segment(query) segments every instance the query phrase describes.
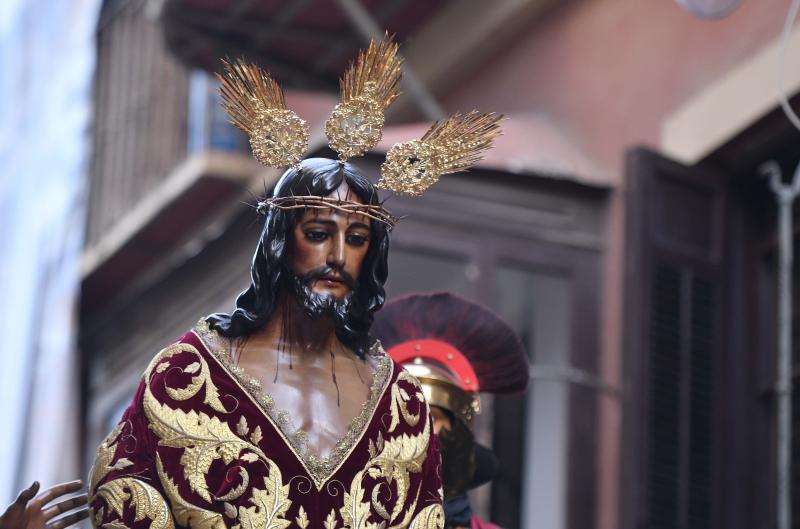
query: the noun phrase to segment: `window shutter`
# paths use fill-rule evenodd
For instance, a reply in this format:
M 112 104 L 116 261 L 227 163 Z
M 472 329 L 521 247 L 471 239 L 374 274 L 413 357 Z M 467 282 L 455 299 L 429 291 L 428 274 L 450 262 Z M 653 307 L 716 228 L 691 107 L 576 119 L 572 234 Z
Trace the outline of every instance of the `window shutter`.
M 629 509 L 627 519 L 631 527 L 661 529 L 708 529 L 713 527 L 713 485 L 715 420 L 715 392 L 722 383 L 716 378 L 714 366 L 718 362 L 722 289 L 721 264 L 723 245 L 723 197 L 720 179 L 712 174 L 678 164 L 645 149 L 636 149 L 628 153 L 626 183 L 627 245 L 625 311 L 625 353 L 629 395 L 627 399 L 625 441 L 633 456 L 626 474 L 630 478 L 621 509 Z

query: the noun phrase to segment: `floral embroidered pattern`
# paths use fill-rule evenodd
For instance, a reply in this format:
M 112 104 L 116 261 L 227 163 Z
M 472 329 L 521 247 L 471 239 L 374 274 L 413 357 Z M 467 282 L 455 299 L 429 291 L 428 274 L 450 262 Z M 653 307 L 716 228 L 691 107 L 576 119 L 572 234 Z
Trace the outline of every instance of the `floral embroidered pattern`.
M 160 439 L 158 445 L 184 449 L 180 461 L 191 489 L 207 501 L 212 501 L 205 479 L 213 460 L 220 458 L 227 464 L 238 458 L 243 450 L 250 450 L 262 458 L 267 459 L 260 448 L 236 436 L 227 424 L 217 417 L 194 411 L 185 412 L 179 409 L 173 409 L 161 403 L 153 396 L 150 386 L 150 374 L 149 369 L 145 376 L 145 390 L 143 398 L 143 407 L 151 429 Z M 165 356 L 170 354 L 169 347 L 161 354 Z M 151 367 L 159 362 L 155 361 Z
M 344 524 L 347 529 L 364 529 L 368 527 L 368 519 L 372 513 L 370 507 L 370 503 L 363 500 L 365 491 L 362 485 L 363 475 L 363 471 L 357 473 L 351 484 L 350 490 L 344 494 L 344 504 L 340 511 Z
M 421 472 L 423 463 L 426 457 L 431 432 L 430 421 L 426 421 L 423 432 L 413 436 L 405 434 L 395 437 L 384 443 L 383 449 L 369 464 L 369 475 L 374 478 L 383 477 L 390 485 L 394 480 L 397 484 L 397 498 L 394 509 L 389 519 L 396 519 L 405 503 L 408 491 L 410 487 L 409 474 Z
M 89 494 L 93 495 L 96 491 L 97 486 L 102 480 L 113 468 L 111 464 L 113 460 L 116 449 L 117 440 L 122 431 L 125 426 L 125 422 L 121 422 L 113 429 L 97 448 L 95 462 L 90 472 L 89 489 Z
M 99 486 L 96 494 L 103 499 L 108 506 L 117 516 L 122 517 L 124 504 L 128 502 L 135 508 L 134 521 L 141 521 L 148 517 L 151 521 L 150 529 L 174 529 L 174 523 L 167 503 L 157 490 L 152 486 L 136 478 L 124 477 L 109 481 Z
M 303 506 L 300 506 L 299 510 L 298 515 L 295 520 L 296 523 L 300 529 L 307 529 L 309 524 L 309 520 Z
M 253 487 L 249 499 L 253 506 L 238 508 L 237 517 L 241 525 L 247 528 L 270 529 L 285 529 L 291 522 L 284 517 L 292 502 L 288 499 L 288 485 L 283 484 L 280 470 L 257 445 L 242 438 L 250 432 L 247 420 L 242 415 L 236 425 L 238 436 L 226 422 L 202 412 L 174 409 L 156 399 L 151 390 L 151 376 L 155 367 L 156 373 L 165 360 L 181 352 L 198 353 L 199 361 L 183 369 L 194 366 L 189 373 L 199 372 L 188 387 L 177 389 L 165 385 L 166 393 L 176 400 L 185 400 L 197 394 L 204 384 L 206 388 L 206 404 L 220 412 L 208 395 L 215 396 L 218 403 L 218 393 L 210 378 L 208 365 L 192 345 L 176 344 L 165 349 L 153 360 L 145 374 L 145 390 L 143 396 L 143 408 L 151 429 L 159 439 L 158 445 L 183 449 L 180 461 L 190 489 L 208 502 L 213 501 L 205 479 L 214 460 L 221 459 L 227 466 L 237 459 L 248 461 L 262 460 L 269 469 L 269 475 L 264 480 L 264 488 Z M 159 478 L 173 506 L 173 512 L 179 523 L 193 528 L 218 529 L 225 527 L 222 515 L 192 505 L 181 496 L 173 481 L 165 471 L 158 453 L 156 466 Z M 249 476 L 244 468 L 239 468 L 242 484 L 225 495 L 215 499 L 221 501 L 233 500 L 241 496 L 249 484 Z
M 240 528 L 249 529 L 253 528 L 264 529 L 284 529 L 290 525 L 291 521 L 285 518 L 286 513 L 292 503 L 288 497 L 289 485 L 283 485 L 281 473 L 276 464 L 267 458 L 266 462 L 269 467 L 269 475 L 264 481 L 264 489 L 254 488 L 249 502 L 254 505 L 247 508 L 240 506 L 238 513 L 239 525 L 234 526 L 234 529 Z
M 318 467 L 301 458 L 275 421 L 276 410 L 256 414 L 258 400 L 221 360 L 229 349 L 208 347 L 195 330 L 181 341 L 162 350 L 150 364 L 126 416 L 99 446 L 90 481 L 91 517 L 95 527 L 106 529 L 309 529 L 441 529 L 441 507 L 439 462 L 431 443 L 432 429 L 427 407 L 414 377 L 395 370 L 390 358 L 376 348 L 383 367 L 374 376 L 370 397 L 339 446 L 345 447 L 337 460 Z
M 410 529 L 443 529 L 445 520 L 443 507 L 439 504 L 434 504 L 426 507 L 415 517 L 411 523 Z
M 423 431 L 415 435 L 402 434 L 385 441 L 379 432 L 377 443 L 370 441 L 369 450 L 371 458 L 364 470 L 357 473 L 344 497 L 344 504 L 340 511 L 345 529 L 378 529 L 387 525 L 391 527 L 408 527 L 417 505 L 418 495 L 407 505 L 408 494 L 410 489 L 410 474 L 421 472 L 427 455 L 431 432 L 431 423 L 426 419 Z M 366 475 L 374 480 L 380 480 L 387 486 L 396 485 L 396 496 L 391 514 L 379 499 L 380 486 L 373 487 L 370 501 L 365 500 L 366 491 L 363 482 Z M 405 408 L 406 399 L 399 397 L 400 403 L 394 400 L 394 395 L 408 394 L 396 384 L 392 386 L 393 403 L 391 417 L 403 418 L 410 426 L 417 426 L 421 415 L 398 411 Z M 379 524 L 368 520 L 375 512 L 383 521 Z M 418 384 L 414 378 L 409 376 L 403 380 L 413 385 Z M 393 422 L 390 431 L 398 425 Z
M 188 502 L 179 494 L 178 489 L 173 480 L 168 476 L 164 470 L 162 461 L 158 453 L 156 456 L 156 467 L 159 479 L 172 506 L 172 512 L 178 524 L 185 527 L 190 527 L 193 529 L 227 529 L 221 514 L 203 509 Z
M 205 385 L 204 403 L 212 407 L 216 411 L 222 413 L 228 413 L 219 397 L 219 392 L 211 378 L 208 365 L 196 349 L 192 345 L 179 343 L 168 347 L 160 352 L 152 361 L 146 372 L 148 378 L 155 366 L 156 372 L 163 372 L 170 368 L 168 361 L 172 356 L 183 353 L 190 353 L 196 355 L 199 361 L 194 362 L 181 369 L 182 373 L 195 374 L 188 386 L 181 388 L 166 387 L 167 394 L 173 399 L 179 401 L 184 401 L 195 396 Z
M 388 429 L 390 433 L 395 430 L 399 423 L 401 414 L 408 425 L 415 426 L 419 423 L 420 415 L 419 411 L 415 414 L 410 412 L 407 405 L 411 398 L 408 392 L 398 384 L 393 384 L 391 394 L 392 397 L 390 410 L 391 416 L 391 422 Z M 415 386 L 415 396 L 421 406 L 424 401 L 424 397 L 421 398 L 421 387 L 419 381 L 412 375 L 406 371 L 401 371 L 397 378 L 397 381 L 405 381 Z

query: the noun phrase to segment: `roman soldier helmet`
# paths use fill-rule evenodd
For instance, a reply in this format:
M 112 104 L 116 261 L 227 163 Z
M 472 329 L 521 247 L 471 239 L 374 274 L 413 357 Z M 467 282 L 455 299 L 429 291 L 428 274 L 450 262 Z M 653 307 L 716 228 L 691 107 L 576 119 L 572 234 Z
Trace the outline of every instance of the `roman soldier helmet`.
M 391 301 L 376 315 L 371 331 L 393 358 L 419 380 L 428 403 L 445 411 L 451 418 L 452 430 L 440 432 L 444 464 L 443 478 L 446 497 L 455 496 L 492 479 L 497 463 L 492 451 L 475 443 L 472 427 L 474 416 L 480 412 L 480 393 L 506 394 L 523 392 L 527 388 L 529 371 L 527 355 L 519 338 L 509 326 L 488 308 L 450 293 L 440 292 L 411 294 Z M 457 465 L 447 461 L 458 461 Z

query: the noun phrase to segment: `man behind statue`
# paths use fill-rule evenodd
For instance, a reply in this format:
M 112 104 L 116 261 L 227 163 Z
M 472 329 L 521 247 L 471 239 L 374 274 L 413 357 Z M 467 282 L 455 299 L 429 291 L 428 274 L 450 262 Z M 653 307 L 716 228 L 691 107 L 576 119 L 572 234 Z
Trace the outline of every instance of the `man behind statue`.
M 481 410 L 479 393 L 502 394 L 520 394 L 525 391 L 529 378 L 528 357 L 520 340 L 511 327 L 488 308 L 446 292 L 412 294 L 390 301 L 376 317 L 372 332 L 385 346 L 390 356 L 417 377 L 430 408 L 434 423 L 434 431 L 440 441 L 443 467 L 445 526 L 449 529 L 500 529 L 473 514 L 467 492 L 492 480 L 497 470 L 498 462 L 492 451 L 475 442 L 473 431 L 473 419 Z

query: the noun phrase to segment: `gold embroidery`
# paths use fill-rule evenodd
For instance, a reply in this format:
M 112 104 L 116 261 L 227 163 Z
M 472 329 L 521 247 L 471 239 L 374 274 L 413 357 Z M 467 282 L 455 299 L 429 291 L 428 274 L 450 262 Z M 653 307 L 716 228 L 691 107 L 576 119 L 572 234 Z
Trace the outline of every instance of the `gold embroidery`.
M 250 502 L 255 506 L 246 508 L 239 506 L 239 518 L 240 524 L 233 527 L 241 529 L 284 529 L 292 523 L 284 517 L 292 502 L 288 499 L 289 485 L 283 485 L 281 472 L 273 461 L 265 459 L 269 469 L 269 476 L 264 479 L 265 489 L 253 488 Z
M 369 524 L 368 519 L 371 514 L 370 506 L 369 502 L 363 501 L 365 491 L 362 485 L 363 475 L 363 471 L 359 471 L 356 475 L 351 483 L 350 491 L 345 491 L 343 507 L 340 510 L 345 529 L 363 529 L 375 527 L 375 524 Z
M 403 381 L 413 384 L 417 389 L 421 386 L 417 379 L 406 371 L 401 371 L 397 377 L 397 381 L 392 387 L 392 395 L 390 408 L 391 418 L 391 422 L 388 431 L 393 432 L 399 423 L 399 419 L 401 414 L 408 425 L 413 427 L 417 425 L 420 418 L 420 413 L 412 414 L 408 409 L 407 403 L 410 399 L 410 397 L 405 389 L 401 387 L 397 382 Z
M 344 503 L 340 510 L 344 523 L 343 529 L 384 529 L 388 523 L 396 519 L 405 506 L 409 485 L 407 479 L 403 481 L 397 480 L 398 496 L 392 514 L 389 514 L 387 509 L 378 499 L 379 485 L 373 488 L 371 503 L 363 501 L 365 492 L 363 485 L 364 470 L 356 474 L 351 484 L 349 492 L 345 491 Z M 420 490 L 418 489 L 413 501 L 406 509 L 406 513 L 400 522 L 390 526 L 390 529 L 403 529 L 407 528 L 417 504 Z M 372 522 L 368 520 L 372 513 L 370 507 L 385 520 L 379 523 Z M 376 478 L 381 477 L 380 469 L 368 468 L 367 472 L 370 477 Z M 327 520 L 335 522 L 335 517 L 333 511 Z M 387 484 L 392 482 L 387 479 Z M 326 520 L 326 529 L 328 525 Z
M 166 386 L 167 394 L 174 400 L 183 401 L 195 396 L 205 384 L 204 402 L 220 413 L 228 413 L 219 397 L 219 392 L 211 378 L 209 367 L 207 363 L 196 348 L 189 344 L 178 343 L 165 348 L 152 360 L 145 373 L 145 378 L 149 381 L 151 373 L 155 365 L 157 373 L 163 371 L 163 361 L 168 359 L 177 354 L 185 352 L 195 355 L 199 360 L 183 368 L 183 372 L 191 374 L 200 371 L 200 373 L 192 377 L 190 384 L 184 388 L 174 388 Z
M 239 419 L 237 426 L 237 434 L 242 437 L 247 436 L 249 429 L 246 418 L 243 414 Z
M 242 496 L 249 484 L 249 475 L 246 469 L 240 467 L 239 472 L 242 482 L 226 494 L 218 497 L 214 495 L 214 499 L 220 501 L 229 501 L 237 499 Z M 247 453 L 241 458 L 244 459 L 249 456 L 252 456 L 252 459 L 247 459 L 250 461 L 257 460 L 257 456 L 251 453 Z
M 432 504 L 421 510 L 411 523 L 410 529 L 443 529 L 445 520 L 443 508 L 441 504 Z
M 333 508 L 326 518 L 326 520 L 324 523 L 324 529 L 337 529 L 338 521 L 336 517 L 335 510 L 334 512 Z
M 250 440 L 255 444 L 258 445 L 263 438 L 262 432 L 260 426 L 257 425 L 255 429 L 253 431 L 250 436 Z
M 361 438 L 370 421 L 381 396 L 385 392 L 390 381 L 393 369 L 393 362 L 377 341 L 370 350 L 370 354 L 379 357 L 369 396 L 363 404 L 359 414 L 351 422 L 344 436 L 339 439 L 329 454 L 323 457 L 309 453 L 305 448 L 306 433 L 294 428 L 289 414 L 277 409 L 271 396 L 264 391 L 259 381 L 250 376 L 241 368 L 233 364 L 230 354 L 230 341 L 212 329 L 204 318 L 197 323 L 195 330 L 208 349 L 221 365 L 256 402 L 286 441 L 290 448 L 307 469 L 318 490 L 338 469 Z
M 126 477 L 114 479 L 99 486 L 96 494 L 104 499 L 106 504 L 117 516 L 122 517 L 124 504 L 129 501 L 135 509 L 134 521 L 141 521 L 146 517 L 152 520 L 150 529 L 174 529 L 174 524 L 168 507 L 164 499 L 155 488 L 148 484 L 135 478 Z
M 406 510 L 406 513 L 401 521 L 391 526 L 390 529 L 406 529 L 409 525 L 417 504 L 420 489 L 418 489 L 417 494 L 413 502 L 411 502 Z
M 375 459 L 380 452 L 383 451 L 384 445 L 384 440 L 381 432 L 379 431 L 376 444 L 370 439 L 368 447 L 368 451 L 371 459 Z
M 384 484 L 378 484 L 377 486 L 373 487 L 371 501 L 372 505 L 375 509 L 379 516 L 386 520 L 390 520 L 390 515 L 387 509 L 383 504 L 378 498 L 380 491 L 380 485 L 386 485 Z
M 160 455 L 156 454 L 156 468 L 159 478 L 172 507 L 172 513 L 179 525 L 193 529 L 227 529 L 222 516 L 218 513 L 206 510 L 191 504 L 182 498 L 179 493 L 178 488 L 164 470 Z
M 143 398 L 144 410 L 149 422 L 150 429 L 160 438 L 159 445 L 185 449 L 180 460 L 191 489 L 207 501 L 212 501 L 205 480 L 205 476 L 214 460 L 222 458 L 225 464 L 229 464 L 240 455 L 241 451 L 248 449 L 265 459 L 266 457 L 260 448 L 236 436 L 227 424 L 216 417 L 210 417 L 202 412 L 191 411 L 185 412 L 179 409 L 173 409 L 158 402 L 152 394 L 148 377 Z
M 200 362 L 193 362 L 185 367 L 183 370 L 186 373 L 193 374 L 197 372 L 201 367 L 201 366 Z
M 109 467 L 112 470 L 122 470 L 134 464 L 133 462 L 126 458 L 120 458 L 115 464 Z
M 112 470 L 111 466 L 116 449 L 116 442 L 126 423 L 121 422 L 110 432 L 97 448 L 95 462 L 90 472 L 89 489 L 89 494 L 94 496 L 96 487 L 103 478 Z
M 259 425 L 252 427 L 245 416 L 231 417 L 230 423 L 202 412 L 174 409 L 156 399 L 150 387 L 150 373 L 164 365 L 171 355 L 188 350 L 198 355 L 198 360 L 182 369 L 193 377 L 191 384 L 176 393 L 165 387 L 170 396 L 179 400 L 192 392 L 196 394 L 205 389 L 208 400 L 220 397 L 211 381 L 209 365 L 194 347 L 178 344 L 161 352 L 148 369 L 143 400 L 143 407 L 151 429 L 159 438 L 159 445 L 183 449 L 180 462 L 190 489 L 207 501 L 216 500 L 230 519 L 236 519 L 234 529 L 286 529 L 291 526 L 307 529 L 313 525 L 302 505 L 293 518 L 286 518 L 292 502 L 289 498 L 289 484 L 284 485 L 279 468 L 258 446 L 264 436 Z M 416 508 L 419 491 L 412 495 L 410 488 L 410 473 L 421 472 L 431 435 L 430 421 L 426 419 L 424 429 L 416 435 L 405 434 L 384 438 L 385 430 L 369 442 L 370 463 L 351 481 L 349 490 L 345 489 L 341 506 L 332 510 L 322 524 L 325 529 L 365 529 L 408 528 Z M 287 444 L 304 464 L 319 491 L 346 458 L 363 434 L 375 411 L 381 395 L 389 389 L 393 366 L 390 358 L 382 352 L 369 400 L 336 447 L 344 447 L 342 454 L 335 449 L 328 458 L 301 457 L 295 443 L 284 437 Z M 228 502 L 243 496 L 250 486 L 247 471 L 240 468 L 243 483 L 222 497 L 213 499 L 204 480 L 215 459 L 221 459 L 227 466 L 237 459 L 250 462 L 263 460 L 268 467 L 268 476 L 264 481 L 264 489 L 250 487 L 251 496 L 237 507 Z M 225 526 L 223 514 L 204 510 L 183 500 L 171 478 L 166 475 L 159 457 L 156 464 L 178 524 L 196 529 L 221 529 Z M 204 336 L 206 343 L 220 346 L 209 348 L 215 358 L 250 395 L 281 434 L 275 418 L 280 415 L 268 395 L 238 376 L 231 365 L 228 349 L 213 341 L 222 339 L 209 331 L 214 336 Z M 401 417 L 410 426 L 415 427 L 424 416 L 423 409 L 411 414 L 407 403 L 420 392 L 394 384 L 391 388 L 390 413 L 392 417 L 391 432 L 397 428 Z M 424 516 L 418 515 L 413 522 L 420 529 L 436 528 L 435 512 Z M 380 488 L 395 483 L 396 492 L 394 500 L 385 505 L 379 501 Z M 372 489 L 365 489 L 363 479 L 367 476 L 383 480 Z M 398 380 L 418 386 L 414 377 L 398 374 Z M 379 523 L 371 520 L 372 516 L 378 517 Z
M 172 388 L 164 386 L 171 397 L 182 400 L 193 391 L 195 395 L 205 383 L 207 403 L 220 412 L 209 400 L 218 400 L 218 393 L 210 378 L 209 366 L 194 348 L 185 344 L 177 344 L 161 352 L 151 364 L 146 373 L 143 406 L 151 430 L 160 438 L 158 445 L 184 449 L 180 461 L 191 490 L 207 501 L 212 501 L 205 478 L 214 460 L 221 458 L 226 465 L 231 463 L 247 450 L 241 459 L 251 462 L 262 459 L 269 468 L 269 477 L 264 480 L 266 490 L 253 488 L 250 501 L 254 506 L 249 508 L 239 507 L 238 516 L 241 526 L 250 529 L 285 529 L 290 523 L 284 516 L 292 502 L 288 499 L 288 485 L 282 485 L 280 471 L 275 463 L 267 458 L 260 448 L 235 434 L 226 422 L 202 412 L 173 409 L 157 400 L 152 393 L 150 375 L 154 367 L 162 365 L 163 360 L 179 352 L 194 351 L 200 360 L 183 369 L 199 373 L 188 388 L 184 388 L 182 393 L 169 392 Z M 157 469 L 174 509 L 176 517 L 181 525 L 188 525 L 195 529 L 221 529 L 225 527 L 222 515 L 202 509 L 187 502 L 180 496 L 174 483 L 165 472 L 159 456 L 157 456 Z M 240 469 L 243 483 L 224 496 L 214 499 L 225 502 L 226 514 L 231 514 L 228 500 L 239 498 L 247 489 L 249 478 L 246 469 Z M 250 433 L 246 420 L 242 415 L 236 427 L 242 437 L 249 433 L 252 440 L 260 441 L 262 434 L 258 426 Z
M 295 521 L 296 521 L 297 525 L 302 529 L 307 529 L 309 522 L 307 515 L 302 505 L 301 505 L 299 509 L 298 515 Z
M 395 480 L 397 484 L 397 498 L 390 518 L 395 519 L 400 513 L 405 504 L 410 484 L 409 473 L 416 473 L 421 471 L 425 460 L 430 439 L 430 421 L 426 420 L 424 430 L 419 434 L 411 436 L 404 434 L 386 441 L 380 453 L 369 462 L 368 474 L 375 479 L 382 477 L 390 484 Z

